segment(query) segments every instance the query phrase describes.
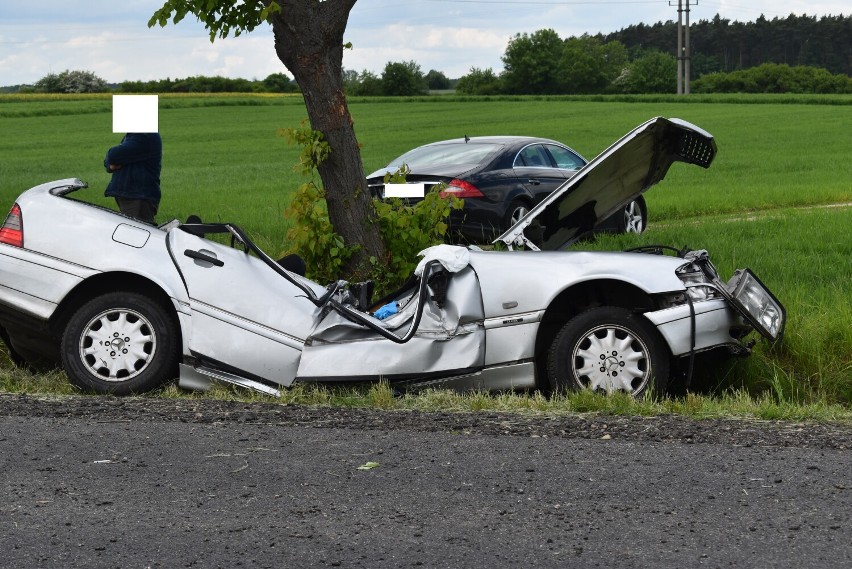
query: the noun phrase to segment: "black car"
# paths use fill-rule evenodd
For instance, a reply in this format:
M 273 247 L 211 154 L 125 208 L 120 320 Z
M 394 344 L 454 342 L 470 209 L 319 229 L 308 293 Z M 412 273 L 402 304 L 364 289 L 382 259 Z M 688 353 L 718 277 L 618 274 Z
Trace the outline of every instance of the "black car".
M 451 193 L 465 200 L 463 210 L 451 213 L 450 230 L 474 242 L 489 242 L 516 222 L 534 206 L 575 174 L 588 162 L 575 151 L 556 141 L 542 138 L 513 136 L 488 136 L 484 137 L 468 137 L 437 142 L 418 147 L 396 158 L 385 167 L 367 176 L 371 192 L 376 197 L 385 198 L 384 176 L 406 165 L 410 170 L 405 181 L 425 185 L 425 191 L 441 187 L 443 192 Z M 639 196 L 621 212 L 604 221 L 597 230 L 642 233 L 647 223 L 647 209 L 643 198 Z

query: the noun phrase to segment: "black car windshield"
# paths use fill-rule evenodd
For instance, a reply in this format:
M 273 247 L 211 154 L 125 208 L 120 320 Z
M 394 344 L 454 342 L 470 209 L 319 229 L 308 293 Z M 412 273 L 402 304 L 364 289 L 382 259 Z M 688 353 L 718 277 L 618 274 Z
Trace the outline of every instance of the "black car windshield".
M 405 163 L 409 168 L 413 168 L 434 165 L 450 166 L 467 165 L 474 165 L 478 164 L 503 145 L 497 143 L 461 142 L 422 146 L 414 149 L 393 160 L 387 168 L 398 168 Z

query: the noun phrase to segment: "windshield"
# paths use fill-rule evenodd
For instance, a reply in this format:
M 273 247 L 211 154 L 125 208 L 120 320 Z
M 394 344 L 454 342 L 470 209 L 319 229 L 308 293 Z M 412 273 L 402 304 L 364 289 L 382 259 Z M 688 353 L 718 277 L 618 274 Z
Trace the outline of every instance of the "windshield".
M 387 168 L 399 168 L 403 163 L 412 168 L 435 165 L 447 166 L 466 165 L 473 165 L 478 164 L 503 145 L 496 143 L 461 142 L 455 143 L 447 143 L 423 146 L 412 150 L 395 159 L 389 164 Z

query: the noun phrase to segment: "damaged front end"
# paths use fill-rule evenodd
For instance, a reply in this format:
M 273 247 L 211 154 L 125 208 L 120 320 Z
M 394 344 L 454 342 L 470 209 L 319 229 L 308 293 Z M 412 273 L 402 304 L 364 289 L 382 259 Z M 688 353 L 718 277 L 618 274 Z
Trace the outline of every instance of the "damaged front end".
M 755 330 L 773 344 L 782 341 L 786 319 L 785 308 L 750 269 L 738 269 L 727 282 L 721 279 L 706 250 L 691 251 L 683 250 L 677 253 L 686 262 L 675 271 L 685 288 L 681 291 L 665 295 L 659 300 L 664 309 L 644 314 L 655 325 L 668 343 L 674 356 L 683 356 L 723 346 L 734 354 L 747 355 L 755 343 L 754 339 L 748 340 L 747 336 Z M 633 250 L 633 252 L 659 253 L 671 247 L 652 246 Z
M 686 287 L 686 294 L 690 301 L 701 301 L 713 298 L 724 298 L 750 326 L 772 343 L 780 342 L 783 338 L 786 316 L 786 311 L 781 303 L 750 269 L 737 269 L 732 277 L 726 282 L 722 281 L 706 250 L 688 252 L 684 257 L 689 263 L 678 269 L 678 275 Z
M 678 162 L 709 168 L 718 150 L 713 136 L 695 125 L 679 119 L 656 117 L 640 125 L 610 146 L 495 240 L 510 250 L 519 247 L 532 251 L 563 250 L 594 230 L 599 223 L 663 180 L 672 165 Z M 674 357 L 725 346 L 735 353 L 749 353 L 752 343 L 744 339 L 754 329 L 774 343 L 783 338 L 785 315 L 784 307 L 749 269 L 738 270 L 727 283 L 720 278 L 706 251 L 679 250 L 663 246 L 651 246 L 632 250 L 637 253 L 653 253 L 674 252 L 686 262 L 676 272 L 685 289 L 657 296 L 658 310 L 644 313 L 658 328 L 667 341 Z

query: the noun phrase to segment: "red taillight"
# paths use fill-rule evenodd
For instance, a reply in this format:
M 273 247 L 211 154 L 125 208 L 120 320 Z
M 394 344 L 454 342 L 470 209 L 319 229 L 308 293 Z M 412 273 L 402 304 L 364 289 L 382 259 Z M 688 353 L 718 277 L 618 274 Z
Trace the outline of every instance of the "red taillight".
M 449 195 L 453 195 L 458 198 L 477 198 L 484 197 L 484 195 L 477 187 L 470 183 L 459 179 L 454 179 L 440 192 L 441 197 L 445 197 Z
M 18 247 L 23 247 L 23 224 L 21 210 L 18 204 L 14 204 L 0 231 L 0 242 Z

